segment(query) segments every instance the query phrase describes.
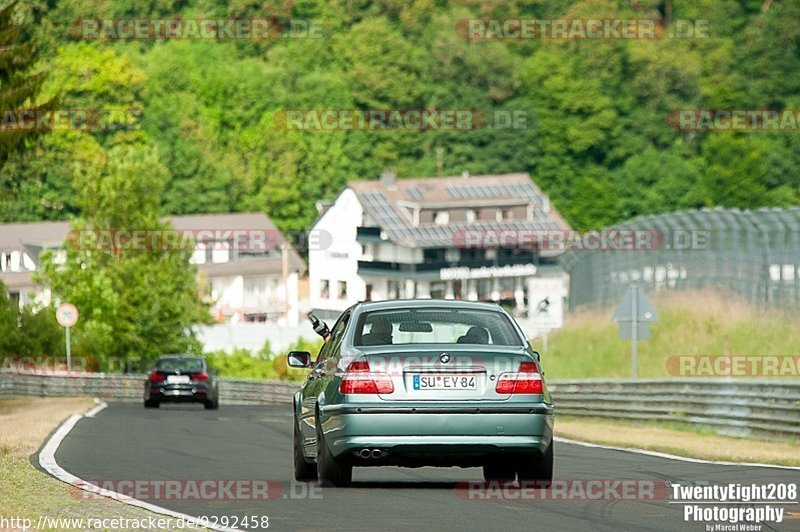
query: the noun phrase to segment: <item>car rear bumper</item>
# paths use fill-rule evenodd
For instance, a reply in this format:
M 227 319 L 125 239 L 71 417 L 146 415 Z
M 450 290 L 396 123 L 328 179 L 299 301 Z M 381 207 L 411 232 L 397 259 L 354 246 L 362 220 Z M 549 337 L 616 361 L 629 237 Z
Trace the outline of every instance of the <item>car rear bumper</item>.
M 203 402 L 213 399 L 208 386 L 204 384 L 198 385 L 166 385 L 158 387 L 151 387 L 149 392 L 151 400 L 157 400 L 160 402 Z
M 511 405 L 394 406 L 390 407 L 376 406 L 336 405 L 323 408 L 321 421 L 326 441 L 334 457 L 350 454 L 366 448 L 378 448 L 389 455 L 445 457 L 449 456 L 488 455 L 508 453 L 544 452 L 551 441 L 554 413 L 552 405 L 541 404 Z

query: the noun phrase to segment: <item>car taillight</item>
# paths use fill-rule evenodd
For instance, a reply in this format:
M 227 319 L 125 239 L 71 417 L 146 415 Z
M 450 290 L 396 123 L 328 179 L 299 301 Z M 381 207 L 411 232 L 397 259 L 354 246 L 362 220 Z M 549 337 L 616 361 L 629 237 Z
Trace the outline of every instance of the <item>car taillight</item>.
M 522 361 L 517 372 L 511 373 L 504 373 L 500 375 L 495 389 L 498 394 L 543 394 L 543 382 L 536 362 L 530 361 Z
M 162 382 L 166 380 L 166 376 L 160 372 L 154 371 L 149 374 L 149 381 L 152 382 Z
M 372 372 L 367 361 L 353 361 L 348 366 L 340 384 L 340 393 L 345 394 L 391 394 L 395 390 L 389 374 L 377 372 Z
M 191 380 L 196 381 L 206 381 L 208 377 L 206 373 L 204 372 L 197 372 L 191 374 Z

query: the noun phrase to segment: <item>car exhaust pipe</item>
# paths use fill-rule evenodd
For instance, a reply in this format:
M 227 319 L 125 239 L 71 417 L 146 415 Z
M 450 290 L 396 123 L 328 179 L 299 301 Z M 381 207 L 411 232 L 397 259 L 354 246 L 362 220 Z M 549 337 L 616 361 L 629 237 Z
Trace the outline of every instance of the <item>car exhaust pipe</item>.
M 371 454 L 370 450 L 365 448 L 366 449 L 362 449 L 359 454 L 361 457 L 365 459 L 370 458 Z
M 378 449 L 373 449 L 370 454 L 371 458 L 376 459 L 381 458 L 384 454 L 382 450 Z

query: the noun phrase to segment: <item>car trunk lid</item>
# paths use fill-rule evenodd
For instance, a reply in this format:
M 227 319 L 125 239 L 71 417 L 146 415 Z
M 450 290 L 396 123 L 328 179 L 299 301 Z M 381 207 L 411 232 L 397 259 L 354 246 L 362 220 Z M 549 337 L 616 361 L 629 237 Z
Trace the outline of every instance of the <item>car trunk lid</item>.
M 522 360 L 531 360 L 524 347 L 463 344 L 465 345 L 414 345 L 361 347 L 372 372 L 386 373 L 390 376 L 393 386 L 392 394 L 379 394 L 380 399 L 388 401 L 494 401 L 507 399 L 510 394 L 497 394 L 496 389 L 497 380 L 502 373 L 516 371 Z

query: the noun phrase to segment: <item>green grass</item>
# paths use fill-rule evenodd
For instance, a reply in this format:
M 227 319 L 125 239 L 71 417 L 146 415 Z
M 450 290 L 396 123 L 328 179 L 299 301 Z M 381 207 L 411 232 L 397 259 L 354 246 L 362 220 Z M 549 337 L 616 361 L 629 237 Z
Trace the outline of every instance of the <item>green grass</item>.
M 649 296 L 660 319 L 651 326 L 651 338 L 638 342 L 638 358 L 639 376 L 645 378 L 679 376 L 670 374 L 667 365 L 668 357 L 684 355 L 800 355 L 800 316 L 796 313 L 759 309 L 740 300 L 706 292 L 682 292 Z M 544 365 L 549 379 L 592 378 L 626 378 L 630 376 L 630 342 L 618 338 L 618 325 L 612 321 L 613 309 L 583 311 L 566 316 L 564 328 L 550 334 L 547 352 L 542 352 Z M 541 349 L 541 341 L 534 341 L 534 346 Z M 797 378 L 790 374 L 780 378 Z

